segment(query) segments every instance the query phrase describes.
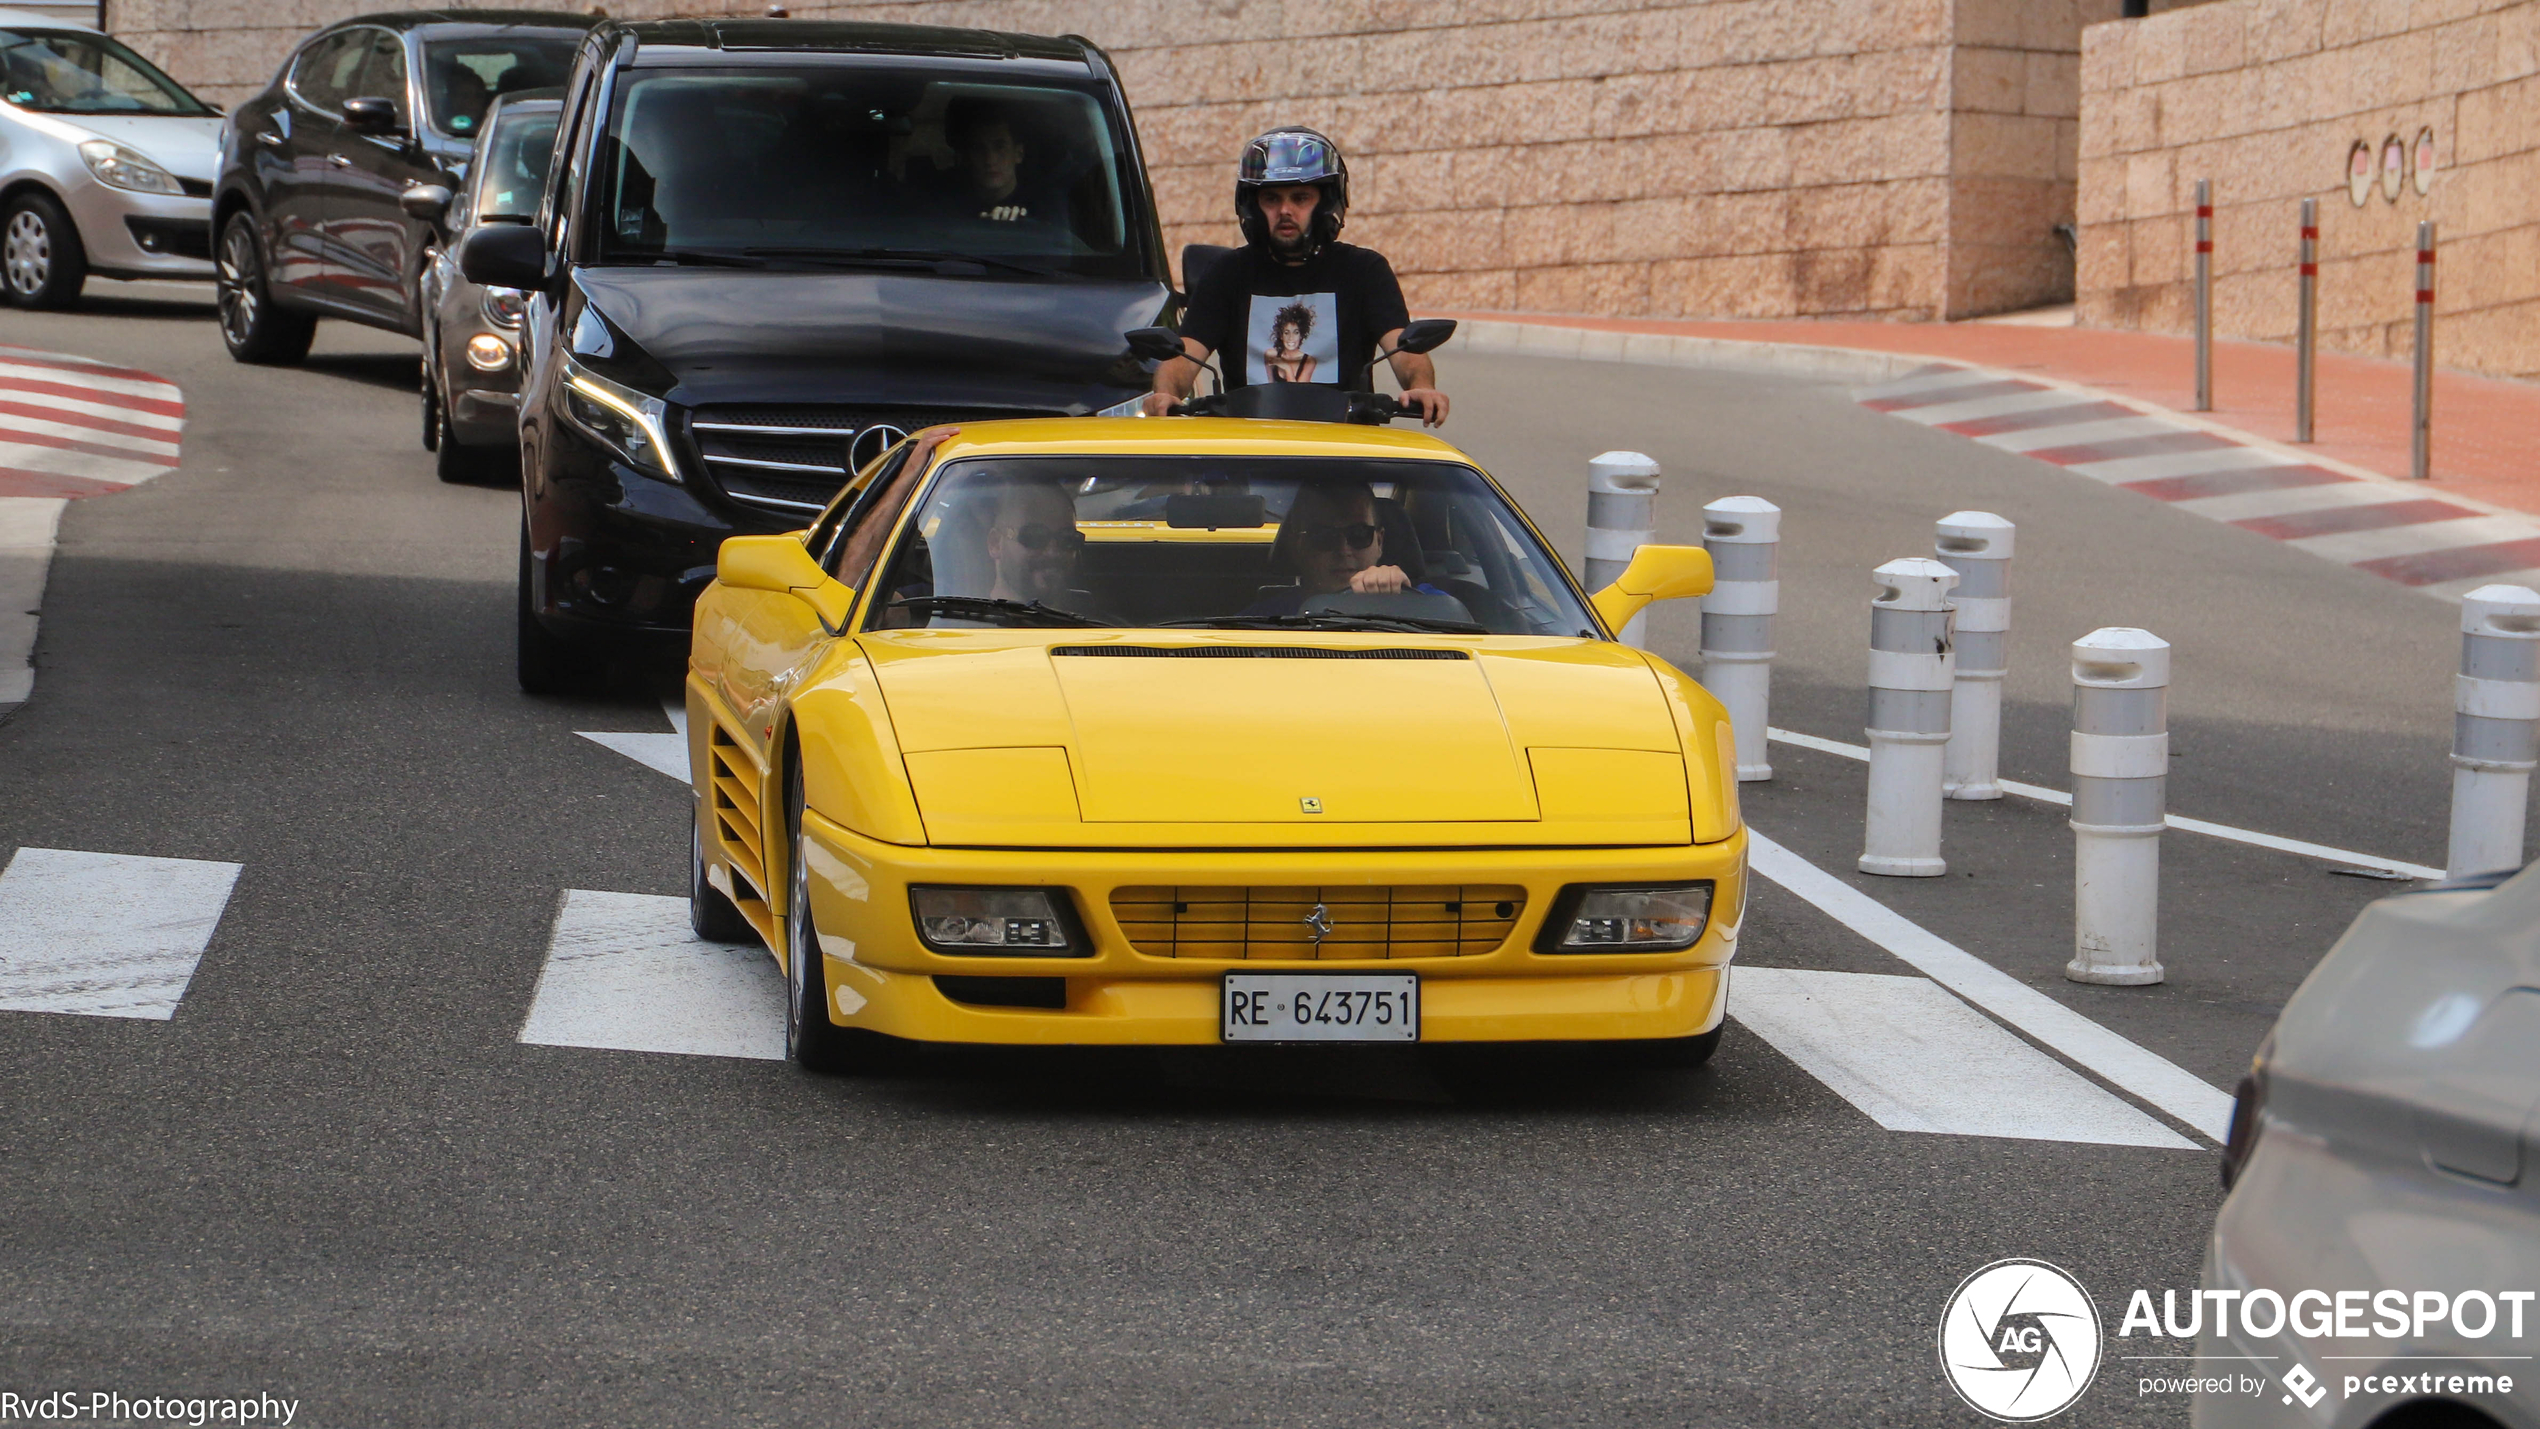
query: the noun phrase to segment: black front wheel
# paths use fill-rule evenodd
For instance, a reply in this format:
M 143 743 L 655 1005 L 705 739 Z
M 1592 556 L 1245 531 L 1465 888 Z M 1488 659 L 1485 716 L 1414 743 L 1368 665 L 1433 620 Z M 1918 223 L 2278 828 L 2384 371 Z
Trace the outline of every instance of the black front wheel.
M 49 193 L 30 189 L 11 199 L 0 213 L 0 290 L 13 305 L 38 309 L 64 309 L 75 305 L 88 273 L 84 247 L 68 214 Z
M 242 211 L 232 215 L 224 229 L 216 253 L 215 294 L 224 344 L 235 361 L 264 365 L 293 365 L 304 359 L 314 338 L 315 317 L 281 308 L 273 300 L 264 253 L 251 214 Z
M 531 554 L 528 528 L 525 516 L 521 526 L 518 577 L 516 650 L 516 680 L 523 692 L 536 695 L 575 695 L 595 692 L 601 685 L 606 671 L 605 661 L 548 631 L 534 614 L 531 589 Z
M 788 878 L 787 914 L 784 929 L 787 951 L 786 1045 L 788 1057 L 808 1071 L 835 1073 L 885 1071 L 898 1044 L 892 1039 L 867 1030 L 840 1027 L 830 1019 L 831 993 L 810 901 L 808 865 L 803 824 L 804 795 L 799 759 L 789 761 L 787 782 Z

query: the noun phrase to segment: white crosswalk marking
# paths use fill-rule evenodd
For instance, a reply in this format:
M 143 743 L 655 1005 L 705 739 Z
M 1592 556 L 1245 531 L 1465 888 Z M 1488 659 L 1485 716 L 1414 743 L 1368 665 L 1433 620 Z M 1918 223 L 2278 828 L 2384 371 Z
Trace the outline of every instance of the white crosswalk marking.
M 685 784 L 692 775 L 686 736 L 686 713 L 683 704 L 665 699 L 662 709 L 673 727 L 674 733 L 576 731 L 579 735 Z
M 2189 1141 L 2020 1040 L 1927 978 L 1742 966 L 1733 973 L 1730 1008 L 1737 1021 L 1888 1130 L 2195 1150 Z
M 693 936 L 685 898 L 568 890 L 557 918 L 546 965 L 518 1040 L 530 1044 L 774 1060 L 783 1060 L 784 984 L 772 957 L 761 947 L 707 943 Z
M 0 1009 L 159 1020 L 172 1019 L 227 904 L 240 864 L 20 847 L 0 876 Z

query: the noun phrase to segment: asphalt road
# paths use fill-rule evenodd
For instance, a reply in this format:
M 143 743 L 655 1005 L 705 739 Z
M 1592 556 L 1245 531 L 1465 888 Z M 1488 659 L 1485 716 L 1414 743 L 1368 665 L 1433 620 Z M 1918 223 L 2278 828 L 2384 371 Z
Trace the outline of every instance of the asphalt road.
M 996 1424 L 1954 1424 L 1974 1421 L 1937 1374 L 1932 1335 L 1948 1291 L 1992 1259 L 2037 1255 L 2075 1271 L 2113 1319 L 2129 1288 L 2191 1285 L 2218 1196 L 2210 1144 L 2192 1151 L 1888 1131 L 1740 1026 L 1703 1072 L 1639 1073 L 1572 1057 L 940 1055 L 882 1080 L 818 1079 L 779 1063 L 521 1045 L 517 1040 L 563 889 L 682 892 L 686 791 L 574 732 L 667 728 L 642 691 L 584 703 L 525 698 L 509 678 L 515 499 L 437 483 L 416 439 L 412 344 L 330 323 L 303 369 L 233 367 L 203 307 L 120 294 L 74 316 L 9 314 L 7 340 L 146 368 L 182 385 L 190 408 L 184 467 L 144 488 L 71 506 L 46 601 L 36 697 L 0 730 L 0 844 L 238 862 L 237 888 L 172 1022 L 0 1012 L 0 1388 L 295 1397 L 307 1425 Z M 2176 645 L 2174 811 L 2393 857 L 2441 862 L 2452 608 L 2145 500 L 1857 407 L 1839 386 L 1774 378 L 1475 356 L 1441 358 L 1459 412 L 1451 429 L 1575 554 L 1588 455 L 1638 447 L 1666 465 L 1663 532 L 1690 539 L 1705 499 L 1754 491 L 1786 507 L 1778 725 L 1858 743 L 1869 568 L 1929 548 L 1932 518 L 1971 505 L 2020 523 L 2005 773 L 2063 787 L 2066 641 L 2098 625 L 2143 624 Z M 2059 810 L 2015 801 L 1949 809 L 1949 878 L 1859 879 L 1860 765 L 1784 746 L 1746 806 L 1759 829 L 2016 977 L 2226 1089 L 2290 989 L 2360 905 L 2390 889 L 2305 859 L 2174 833 L 2167 841 L 2163 987 L 2069 985 L 2070 839 Z M 1764 889 L 1741 944 L 1747 965 L 1902 974 L 1908 967 L 1794 897 Z M 2067 1423 L 2182 1423 L 2183 1400 L 2137 1397 L 2131 1366 L 2112 1363 Z M 1692 622 L 1665 610 L 1656 641 L 1689 662 Z

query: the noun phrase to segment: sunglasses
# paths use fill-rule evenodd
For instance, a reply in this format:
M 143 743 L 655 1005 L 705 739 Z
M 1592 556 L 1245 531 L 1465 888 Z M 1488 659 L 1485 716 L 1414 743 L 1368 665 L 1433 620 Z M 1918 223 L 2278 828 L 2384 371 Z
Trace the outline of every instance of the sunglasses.
M 1293 528 L 1297 541 L 1309 549 L 1321 551 L 1337 551 L 1345 545 L 1352 550 L 1365 550 L 1375 541 L 1379 533 L 1377 527 L 1363 522 L 1339 526 L 1319 525 L 1298 525 Z
M 1071 526 L 1054 526 L 1042 523 L 1027 523 L 1014 528 L 1010 533 L 1015 542 L 1027 551 L 1038 552 L 1049 550 L 1054 546 L 1063 551 L 1073 551 L 1085 545 L 1088 539 L 1081 531 Z

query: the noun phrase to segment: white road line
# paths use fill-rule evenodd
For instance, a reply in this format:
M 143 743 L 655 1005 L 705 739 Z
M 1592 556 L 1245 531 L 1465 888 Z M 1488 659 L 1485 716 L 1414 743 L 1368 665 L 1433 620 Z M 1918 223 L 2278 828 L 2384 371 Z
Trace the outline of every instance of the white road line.
M 12 413 L 0 414 L 0 430 L 57 437 L 69 440 L 132 451 L 143 457 L 162 457 L 173 461 L 179 454 L 180 442 L 175 432 L 163 437 L 114 432 L 87 426 Z
M 679 734 L 576 731 L 580 736 L 617 752 L 656 771 L 685 783 L 690 779 L 689 754 L 685 737 Z
M 2178 509 L 2221 522 L 2232 522 L 2298 514 L 2341 507 L 2378 505 L 2411 498 L 2393 492 L 2379 483 L 2343 481 L 2195 498 L 2169 503 Z
M 68 355 L 42 354 L 49 357 L 58 356 L 68 365 L 53 366 L 7 360 L 11 352 L 26 356 L 29 350 L 0 348 L 0 378 L 12 378 L 27 382 L 72 385 L 98 392 L 120 394 L 155 401 L 175 402 L 181 400 L 179 389 L 173 384 L 162 381 L 110 375 L 84 365 L 84 360 Z
M 529 1044 L 782 1061 L 784 979 L 763 947 L 708 943 L 693 937 L 685 898 L 568 890 L 558 914 L 547 960 L 518 1040 Z
M 2472 546 L 2527 539 L 2540 534 L 2540 522 L 2524 517 L 2477 515 L 2368 530 L 2328 534 L 2290 540 L 2286 544 L 2324 558 L 2344 564 Z
M 2193 430 L 2161 418 L 2146 416 L 2115 417 L 2000 433 L 1972 438 L 1980 443 L 2016 453 Z
M 2112 484 L 2293 464 L 2272 453 L 2254 447 L 2236 446 L 2167 454 L 2071 464 L 2062 469 Z
M 1750 828 L 1750 865 L 1755 872 L 1790 891 L 1972 1003 L 2103 1079 L 2220 1142 L 2227 1136 L 2232 1098 L 2171 1062 L 2113 1032 L 1923 928 Z
M 242 866 L 233 863 L 106 854 L 21 847 L 0 875 L 0 1009 L 156 1020 L 171 1020 L 221 916 Z
M 172 469 L 167 462 L 139 457 L 121 457 L 8 440 L 8 429 L 0 426 L 0 466 L 39 471 L 134 486 L 167 474 Z
M 2195 1150 L 2197 1145 L 2040 1052 L 1926 978 L 1741 966 L 1733 974 L 1730 1010 L 1739 1022 L 1887 1130 Z
M 2087 406 L 2093 400 L 2054 388 L 2034 391 L 1936 404 L 1931 406 L 1896 410 L 1888 415 L 1931 426 L 2068 406 Z
M 2234 827 L 2170 813 L 2165 821 L 2170 828 L 2326 861 L 2399 874 L 2418 879 L 2439 880 L 2446 877 L 2445 870 Z M 1769 739 L 1865 763 L 1870 755 L 1866 747 L 1775 728 L 1767 730 Z M 2072 796 L 2067 792 L 2006 779 L 1997 781 L 2005 792 L 2040 802 L 2069 807 Z
M 178 440 L 185 419 L 177 415 L 149 411 L 125 405 L 68 397 L 55 392 L 36 393 L 14 388 L 0 380 L 0 401 L 88 415 L 131 425 L 165 430 L 170 441 Z M 0 417 L 0 421 L 22 420 L 15 413 Z M 172 388 L 167 401 L 179 400 Z
M 34 679 L 33 656 L 39 625 L 38 617 L 61 512 L 68 502 L 60 498 L 0 497 L 0 716 L 5 716 L 30 697 Z

